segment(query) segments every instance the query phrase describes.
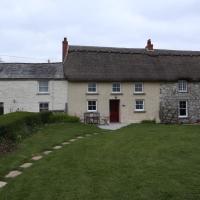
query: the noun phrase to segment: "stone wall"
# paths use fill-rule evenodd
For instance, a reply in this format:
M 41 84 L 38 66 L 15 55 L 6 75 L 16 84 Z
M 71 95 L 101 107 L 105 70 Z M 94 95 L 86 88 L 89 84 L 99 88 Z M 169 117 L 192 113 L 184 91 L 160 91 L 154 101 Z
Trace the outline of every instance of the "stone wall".
M 165 83 L 161 83 L 160 90 L 160 116 L 161 122 L 166 123 L 192 123 L 197 122 L 200 118 L 200 82 L 188 82 L 188 88 L 187 92 L 183 93 L 178 92 L 178 82 L 174 83 L 171 83 L 167 82 Z M 179 105 L 179 101 L 182 101 L 180 100 L 185 100 L 187 101 L 188 109 L 188 117 L 186 118 L 180 118 L 178 117 L 179 113 L 178 111 Z

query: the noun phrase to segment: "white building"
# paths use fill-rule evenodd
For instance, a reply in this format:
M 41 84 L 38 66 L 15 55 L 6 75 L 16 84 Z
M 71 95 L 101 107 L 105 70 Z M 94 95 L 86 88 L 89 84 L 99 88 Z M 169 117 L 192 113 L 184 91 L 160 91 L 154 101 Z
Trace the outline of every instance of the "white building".
M 3 114 L 11 112 L 19 111 L 23 111 L 38 112 L 42 110 L 65 111 L 67 108 L 67 81 L 68 80 L 64 79 L 63 67 L 62 63 L 0 63 L 0 113 Z

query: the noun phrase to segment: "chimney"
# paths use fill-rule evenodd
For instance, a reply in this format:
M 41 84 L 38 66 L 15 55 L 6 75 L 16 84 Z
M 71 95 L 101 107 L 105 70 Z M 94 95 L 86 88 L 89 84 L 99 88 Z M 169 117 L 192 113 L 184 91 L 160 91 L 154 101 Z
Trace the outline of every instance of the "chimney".
M 153 46 L 152 42 L 151 44 L 151 39 L 148 39 L 147 42 L 147 44 L 145 48 L 147 51 L 154 51 Z
M 68 53 L 68 42 L 66 37 L 64 37 L 64 39 L 62 43 L 62 62 L 64 62 Z

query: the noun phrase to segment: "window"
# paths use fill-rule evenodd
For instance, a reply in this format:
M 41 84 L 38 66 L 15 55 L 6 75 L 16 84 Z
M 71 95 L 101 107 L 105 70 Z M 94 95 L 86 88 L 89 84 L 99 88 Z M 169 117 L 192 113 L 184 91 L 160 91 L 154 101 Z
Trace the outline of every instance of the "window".
M 179 115 L 180 119 L 182 117 L 187 117 L 188 115 L 187 101 L 179 101 Z
M 93 100 L 89 100 L 87 103 L 87 111 L 90 112 L 96 112 L 97 110 L 97 101 Z
M 49 92 L 48 81 L 39 81 L 39 93 L 48 93 Z
M 139 82 L 138 82 L 134 84 L 134 93 L 143 93 L 143 83 Z
M 0 102 L 0 115 L 3 115 L 4 113 L 4 103 L 2 102 Z
M 96 93 L 97 91 L 97 87 L 96 83 L 88 83 L 88 93 Z
M 41 103 L 39 103 L 39 111 L 42 112 L 50 110 L 49 109 L 49 103 L 45 102 Z
M 115 93 L 120 93 L 121 91 L 121 87 L 120 83 L 113 83 L 112 86 L 112 92 Z
M 135 111 L 144 111 L 144 100 L 135 100 Z
M 187 81 L 183 80 L 179 80 L 181 81 L 178 81 L 178 91 L 181 92 L 187 92 Z

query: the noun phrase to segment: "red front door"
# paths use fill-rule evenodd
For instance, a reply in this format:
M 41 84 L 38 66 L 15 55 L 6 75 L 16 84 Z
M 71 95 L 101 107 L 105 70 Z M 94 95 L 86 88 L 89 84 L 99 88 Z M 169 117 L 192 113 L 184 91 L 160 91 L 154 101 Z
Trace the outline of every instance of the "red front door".
M 110 100 L 110 107 L 109 105 L 110 109 L 110 122 L 119 122 L 119 102 L 121 101 L 117 100 Z

